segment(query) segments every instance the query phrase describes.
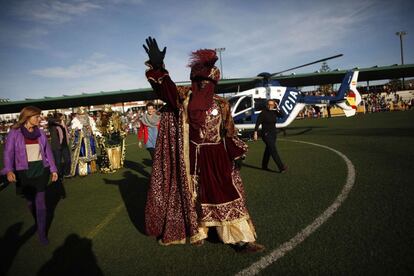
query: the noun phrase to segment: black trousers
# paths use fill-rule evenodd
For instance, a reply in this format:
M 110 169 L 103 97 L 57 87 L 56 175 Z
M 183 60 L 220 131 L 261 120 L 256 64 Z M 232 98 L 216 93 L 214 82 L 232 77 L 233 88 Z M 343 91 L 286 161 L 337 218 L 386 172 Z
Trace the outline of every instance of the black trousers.
M 155 159 L 154 158 L 155 150 L 155 148 L 147 148 L 147 149 L 151 156 L 151 160 Z
M 281 160 L 276 147 L 276 137 L 277 137 L 276 133 L 270 132 L 263 132 L 262 135 L 262 139 L 266 146 L 265 149 L 262 160 L 262 168 L 267 170 L 270 157 L 271 156 L 274 161 L 279 169 L 280 170 L 284 169 L 284 165 Z
M 61 149 L 52 149 L 53 154 L 55 161 L 56 168 L 58 169 L 58 179 L 55 184 L 54 188 L 58 195 L 62 197 L 62 198 L 66 198 L 66 192 L 63 183 L 63 176 L 65 175 L 69 175 L 70 173 L 71 162 L 70 151 L 68 146 L 62 146 Z
M 53 149 L 53 155 L 55 160 L 56 168 L 57 166 L 59 176 L 68 175 L 70 174 L 71 160 L 70 151 L 68 146 L 62 146 L 61 149 Z

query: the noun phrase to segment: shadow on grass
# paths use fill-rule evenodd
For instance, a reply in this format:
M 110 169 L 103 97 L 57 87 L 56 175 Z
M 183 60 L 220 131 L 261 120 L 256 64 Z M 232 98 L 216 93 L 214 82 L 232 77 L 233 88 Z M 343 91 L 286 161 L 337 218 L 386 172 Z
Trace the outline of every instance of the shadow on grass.
M 54 252 L 52 258 L 41 267 L 37 275 L 104 275 L 98 264 L 95 255 L 92 250 L 92 240 L 80 237 L 76 234 L 70 234 L 66 239 L 63 245 L 57 248 Z
M 0 175 L 0 192 L 9 186 L 9 184 L 7 180 L 6 175 Z
M 152 161 L 148 159 L 144 159 L 143 162 L 144 165 L 140 164 L 136 162 L 128 160 L 125 160 L 124 163 L 124 167 L 135 171 L 147 178 L 150 178 L 150 173 L 145 170 L 145 166 L 143 165 L 149 166 L 152 166 Z
M 206 241 L 213 244 L 223 244 L 223 243 L 219 236 L 215 227 L 210 227 L 208 230 L 208 235 Z
M 242 168 L 245 167 L 246 167 L 259 170 L 263 172 L 267 172 L 265 171 L 267 170 L 264 170 L 260 167 L 252 165 L 245 163 L 243 163 Z M 278 173 L 279 171 L 268 169 L 267 171 L 272 172 Z
M 311 132 L 312 130 L 322 128 L 326 128 L 324 127 L 314 126 L 311 126 L 307 127 L 297 127 L 281 128 L 277 128 L 277 133 L 278 137 L 297 136 L 305 134 Z M 253 130 L 244 130 L 242 133 L 242 139 L 249 141 L 252 141 L 253 135 Z M 260 130 L 259 133 L 258 131 L 260 139 L 261 132 Z
M 305 128 L 293 128 L 285 129 L 284 135 L 282 136 L 297 136 L 305 134 L 310 132 L 315 128 L 321 128 L 319 127 L 307 127 Z M 294 131 L 292 134 L 292 130 Z M 279 136 L 281 136 L 280 134 L 279 132 Z
M 144 167 L 140 164 L 132 161 L 126 160 L 124 164 L 126 168 L 131 169 L 139 173 L 145 177 L 140 177 L 136 174 L 128 170 L 123 173 L 123 179 L 117 180 L 105 179 L 104 177 L 105 184 L 117 185 L 119 189 L 122 198 L 126 207 L 128 215 L 135 228 L 143 234 L 145 234 L 145 207 L 147 194 L 148 190 L 150 174 L 144 170 Z
M 49 185 L 46 190 L 46 195 L 47 217 L 47 232 L 48 232 L 52 224 L 54 217 L 55 210 L 58 204 L 61 199 L 66 197 L 66 193 L 64 189 L 63 184 L 61 179 L 58 180 L 58 181 Z
M 150 167 L 152 167 L 153 161 L 150 159 L 143 159 L 143 162 L 142 163 L 147 166 Z
M 24 223 L 20 222 L 12 225 L 7 229 L 5 234 L 0 238 L 0 275 L 6 275 L 12 264 L 12 263 L 20 248 L 27 240 L 36 233 L 36 226 L 34 225 L 32 226 L 21 235 L 20 236 L 20 232 Z

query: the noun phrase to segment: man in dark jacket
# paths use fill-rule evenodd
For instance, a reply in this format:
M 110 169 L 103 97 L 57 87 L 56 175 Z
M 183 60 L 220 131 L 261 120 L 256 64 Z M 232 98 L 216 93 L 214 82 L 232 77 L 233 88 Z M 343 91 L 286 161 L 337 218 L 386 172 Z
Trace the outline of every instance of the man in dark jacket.
M 283 116 L 280 111 L 275 100 L 271 99 L 267 101 L 267 106 L 259 115 L 256 122 L 254 134 L 254 140 L 256 141 L 258 136 L 257 133 L 259 126 L 262 125 L 262 139 L 266 146 L 263 156 L 262 163 L 262 169 L 268 170 L 268 164 L 270 155 L 278 167 L 281 174 L 287 170 L 287 166 L 283 164 L 278 153 L 276 146 L 276 140 L 277 134 L 276 125 L 277 117 Z
M 51 146 L 58 171 L 59 177 L 68 177 L 70 174 L 71 159 L 70 155 L 69 142 L 69 133 L 64 119 L 65 119 L 64 115 L 60 113 L 56 113 L 54 116 L 48 119 L 48 123 L 51 141 Z M 63 159 L 63 164 L 61 163 Z

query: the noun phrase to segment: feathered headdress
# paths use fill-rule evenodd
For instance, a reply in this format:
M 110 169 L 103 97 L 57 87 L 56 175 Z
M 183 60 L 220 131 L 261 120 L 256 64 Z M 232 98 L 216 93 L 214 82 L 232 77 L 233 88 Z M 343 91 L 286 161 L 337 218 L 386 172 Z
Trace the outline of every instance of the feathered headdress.
M 192 68 L 196 65 L 202 65 L 206 66 L 213 67 L 218 58 L 215 50 L 207 49 L 199 49 L 199 50 L 192 52 L 191 56 L 190 57 L 190 62 L 188 66 Z
M 201 49 L 191 53 L 190 60 L 189 65 L 188 65 L 191 69 L 190 79 L 194 81 L 201 80 L 212 80 L 216 82 L 220 77 L 220 73 L 218 69 L 214 65 L 218 58 L 215 50 L 207 49 Z

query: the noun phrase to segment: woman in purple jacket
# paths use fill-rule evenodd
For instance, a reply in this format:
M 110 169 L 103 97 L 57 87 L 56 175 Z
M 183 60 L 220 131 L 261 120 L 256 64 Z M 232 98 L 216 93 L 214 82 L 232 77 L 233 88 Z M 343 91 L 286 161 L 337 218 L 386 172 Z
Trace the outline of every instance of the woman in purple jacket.
M 16 185 L 17 192 L 26 198 L 28 207 L 35 218 L 39 238 L 41 243 L 45 245 L 48 244 L 46 224 L 47 212 L 46 208 L 45 193 L 46 187 L 49 181 L 50 172 L 52 175 L 52 181 L 54 182 L 58 179 L 58 175 L 50 145 L 48 144 L 48 140 L 45 134 L 39 127 L 41 110 L 33 106 L 29 106 L 22 109 L 17 123 L 11 129 L 7 136 L 4 151 L 4 168 L 1 174 L 6 174 L 9 182 L 17 182 Z

